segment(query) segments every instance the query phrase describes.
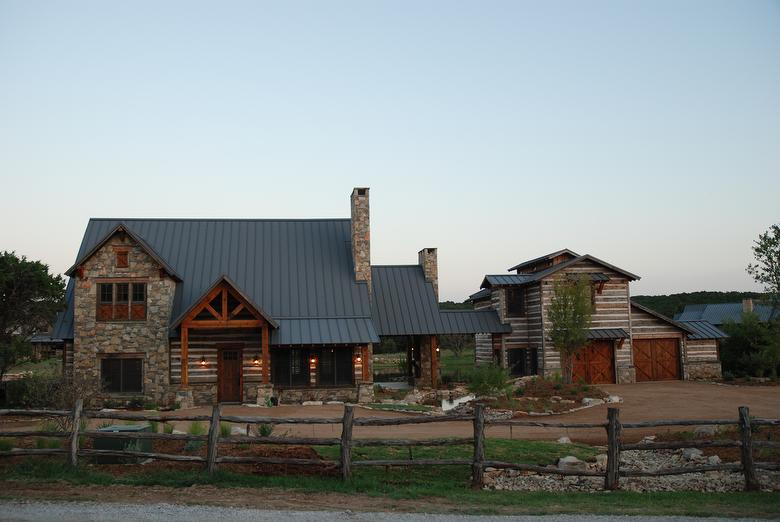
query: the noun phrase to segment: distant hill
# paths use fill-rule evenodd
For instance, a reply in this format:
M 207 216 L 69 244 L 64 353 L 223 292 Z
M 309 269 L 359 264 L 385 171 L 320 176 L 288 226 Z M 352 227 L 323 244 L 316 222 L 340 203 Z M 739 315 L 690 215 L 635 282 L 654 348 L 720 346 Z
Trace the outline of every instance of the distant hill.
M 445 310 L 470 310 L 474 308 L 469 300 L 465 300 L 465 301 L 461 303 L 457 303 L 452 301 L 448 301 L 440 302 L 439 305 L 440 309 Z
M 632 300 L 657 312 L 671 318 L 677 313 L 682 312 L 685 306 L 689 304 L 709 304 L 739 302 L 746 298 L 751 298 L 758 300 L 764 298 L 764 294 L 757 292 L 733 292 L 700 291 L 701 292 L 681 293 L 667 295 L 647 296 L 632 296 Z

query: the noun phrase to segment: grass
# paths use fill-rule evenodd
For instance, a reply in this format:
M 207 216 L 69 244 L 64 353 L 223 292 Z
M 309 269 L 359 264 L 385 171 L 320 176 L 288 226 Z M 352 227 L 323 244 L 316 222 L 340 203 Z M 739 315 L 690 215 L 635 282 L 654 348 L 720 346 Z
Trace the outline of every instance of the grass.
M 56 375 L 61 371 L 61 358 L 54 357 L 38 361 L 33 361 L 29 360 L 21 363 L 9 369 L 7 373 L 12 373 L 31 372 L 35 374 Z
M 243 487 L 254 488 L 280 488 L 301 493 L 333 493 L 356 494 L 394 499 L 424 499 L 431 502 L 425 510 L 436 510 L 437 503 L 432 499 L 440 499 L 440 509 L 447 509 L 446 504 L 462 513 L 523 513 L 542 514 L 563 513 L 633 515 L 774 517 L 780 514 L 780 495 L 760 493 L 726 493 L 670 492 L 648 493 L 621 492 L 597 493 L 561 493 L 498 491 L 473 491 L 468 486 L 468 470 L 459 468 L 398 470 L 357 470 L 352 480 L 344 482 L 337 479 L 314 476 L 267 476 L 234 473 L 223 469 L 210 476 L 203 472 L 181 471 L 149 471 L 117 476 L 98 471 L 86 465 L 73 470 L 63 462 L 50 459 L 29 459 L 4 471 L 1 479 L 30 482 L 64 482 L 72 484 L 159 486 L 182 488 L 198 485 L 211 485 L 221 488 Z
M 433 410 L 431 406 L 416 404 L 395 404 L 375 403 L 371 403 L 366 405 L 371 408 L 377 410 L 395 410 L 417 412 L 427 412 Z
M 470 370 L 474 367 L 475 354 L 473 349 L 464 349 L 461 355 L 457 356 L 450 350 L 444 350 L 440 351 L 440 362 L 442 374 L 454 374 L 458 373 L 462 374 Z

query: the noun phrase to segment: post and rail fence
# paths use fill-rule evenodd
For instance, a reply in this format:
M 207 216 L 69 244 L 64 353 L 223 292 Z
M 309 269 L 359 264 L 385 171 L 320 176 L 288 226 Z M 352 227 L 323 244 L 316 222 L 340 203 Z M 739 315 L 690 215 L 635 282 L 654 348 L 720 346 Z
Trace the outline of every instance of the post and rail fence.
M 475 404 L 473 414 L 392 418 L 354 417 L 354 406 L 346 405 L 342 418 L 287 418 L 256 416 L 222 415 L 220 406 L 214 406 L 211 415 L 187 415 L 164 413 L 135 413 L 112 411 L 86 411 L 80 398 L 71 410 L 11 409 L 0 410 L 0 416 L 70 417 L 70 431 L 8 431 L 0 429 L 0 437 L 62 437 L 68 439 L 67 447 L 58 449 L 38 449 L 16 448 L 0 452 L 0 457 L 54 455 L 65 455 L 70 466 L 78 466 L 79 457 L 131 457 L 173 461 L 202 463 L 208 473 L 213 473 L 220 464 L 258 464 L 338 466 L 342 480 L 350 480 L 353 467 L 376 466 L 430 466 L 453 465 L 471 466 L 473 488 L 482 489 L 484 468 L 508 469 L 566 476 L 604 477 L 604 490 L 618 490 L 622 477 L 651 477 L 713 471 L 741 472 L 745 478 L 745 490 L 757 490 L 760 486 L 755 470 L 780 470 L 780 464 L 753 461 L 753 448 L 780 448 L 780 441 L 754 441 L 752 435 L 755 426 L 780 426 L 780 419 L 750 419 L 748 407 L 739 407 L 738 419 L 680 420 L 663 420 L 621 423 L 618 408 L 609 408 L 606 423 L 563 423 L 508 419 L 488 419 L 483 404 Z M 537 465 L 490 460 L 485 457 L 485 426 L 531 427 L 577 429 L 603 428 L 607 435 L 607 462 L 605 471 L 574 469 L 569 470 Z M 665 468 L 650 471 L 620 470 L 620 455 L 622 451 L 713 447 L 740 447 L 741 463 L 725 463 L 692 467 Z M 374 426 L 395 426 L 470 420 L 473 424 L 473 436 L 461 438 L 411 439 L 370 439 L 353 437 L 353 427 Z M 690 440 L 686 441 L 622 443 L 622 434 L 625 429 L 701 425 L 738 426 L 741 440 Z M 206 456 L 146 452 L 127 449 L 113 450 L 79 448 L 79 437 L 192 441 L 207 443 Z M 244 456 L 218 456 L 218 444 L 262 444 L 316 446 L 340 446 L 339 460 Z M 352 460 L 352 449 L 358 447 L 410 447 L 416 447 L 453 446 L 473 445 L 473 458 Z M 87 425 L 88 419 L 167 422 L 172 421 L 210 422 L 207 435 L 140 432 L 129 433 L 80 430 L 81 424 Z M 340 438 L 220 435 L 221 422 L 248 425 L 342 425 Z

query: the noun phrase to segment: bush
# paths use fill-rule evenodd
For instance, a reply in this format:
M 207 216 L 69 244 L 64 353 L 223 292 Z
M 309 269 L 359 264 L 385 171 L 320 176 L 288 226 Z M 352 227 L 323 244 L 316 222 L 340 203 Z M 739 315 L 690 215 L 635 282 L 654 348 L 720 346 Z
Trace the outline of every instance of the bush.
M 62 440 L 58 438 L 36 438 L 36 449 L 58 449 L 62 447 Z
M 163 426 L 163 433 L 168 434 L 172 434 L 174 429 L 174 427 L 172 424 L 168 423 L 164 423 Z
M 188 429 L 188 434 L 198 436 L 206 434 L 206 430 L 204 425 L 200 421 L 196 421 L 191 423 Z
M 6 382 L 6 406 L 10 408 L 17 408 L 21 409 L 30 408 L 52 408 L 52 399 L 57 393 L 57 389 L 62 385 L 62 378 L 53 376 L 37 374 L 29 374 L 20 379 Z M 72 404 L 68 407 L 72 408 Z
M 231 426 L 230 424 L 225 422 L 221 422 L 220 425 L 220 437 L 225 438 L 230 436 L 231 434 Z
M 15 439 L 9 438 L 0 438 L 0 451 L 9 451 L 14 447 Z
M 468 390 L 478 396 L 507 396 L 511 388 L 507 370 L 497 366 L 491 365 L 483 365 L 475 368 L 470 371 L 467 376 Z
M 145 401 L 143 404 L 143 409 L 146 410 L 157 410 L 159 407 L 156 401 Z
M 157 421 L 151 420 L 147 421 L 150 427 L 150 431 L 153 433 L 158 433 L 159 424 Z
M 260 425 L 256 425 L 255 428 L 256 435 L 262 437 L 270 437 L 273 432 L 274 426 L 270 424 L 262 424 Z
M 127 407 L 134 409 L 141 409 L 144 407 L 145 401 L 143 397 L 135 397 L 130 399 L 127 403 Z

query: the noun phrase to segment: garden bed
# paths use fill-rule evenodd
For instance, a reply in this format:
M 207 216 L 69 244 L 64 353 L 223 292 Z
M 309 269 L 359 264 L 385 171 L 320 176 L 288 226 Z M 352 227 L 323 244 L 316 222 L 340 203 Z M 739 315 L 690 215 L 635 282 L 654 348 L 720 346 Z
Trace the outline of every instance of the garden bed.
M 565 384 L 558 380 L 539 377 L 531 377 L 516 381 L 509 396 L 489 399 L 481 401 L 489 407 L 498 410 L 510 410 L 515 412 L 515 416 L 523 416 L 527 414 L 562 413 L 583 407 L 583 399 L 588 398 L 604 400 L 608 397 L 607 393 L 595 386 L 581 383 L 571 384 Z

